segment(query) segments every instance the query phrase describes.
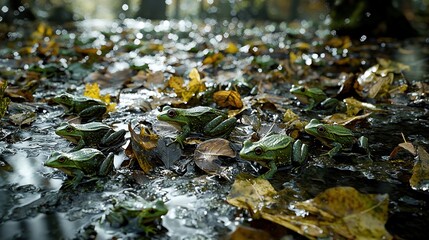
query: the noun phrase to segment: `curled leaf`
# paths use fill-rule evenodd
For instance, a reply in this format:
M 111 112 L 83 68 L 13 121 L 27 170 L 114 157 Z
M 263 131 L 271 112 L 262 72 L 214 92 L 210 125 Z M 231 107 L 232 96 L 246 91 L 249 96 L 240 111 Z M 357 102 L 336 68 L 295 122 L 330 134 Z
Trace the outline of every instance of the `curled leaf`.
M 187 102 L 188 101 L 194 96 L 198 93 L 205 90 L 206 88 L 204 83 L 201 79 L 197 69 L 193 68 L 190 73 L 189 76 L 190 80 L 188 84 L 186 86 L 183 78 L 175 76 L 173 76 L 169 79 L 168 84 L 169 87 L 173 88 L 178 97 L 181 97 L 183 101 Z
M 229 141 L 221 138 L 215 138 L 203 142 L 199 144 L 195 150 L 194 154 L 195 164 L 201 169 L 209 174 L 219 174 L 223 168 L 218 160 L 218 156 L 224 156 L 232 158 L 236 155 L 234 151 L 231 147 Z
M 221 90 L 223 91 L 218 91 L 214 93 L 213 97 L 214 101 L 218 106 L 223 107 L 228 107 L 237 108 L 239 109 L 243 107 L 243 104 L 240 95 L 237 91 L 231 91 Z
M 128 129 L 130 133 L 131 137 L 130 145 L 128 147 L 126 152 L 127 156 L 132 159 L 136 159 L 141 169 L 147 174 L 153 167 L 149 159 L 150 156 L 149 151 L 154 149 L 157 145 L 158 140 L 158 136 L 147 129 L 143 127 L 140 130 L 140 134 L 137 134 L 131 126 L 130 122 L 128 125 Z
M 412 188 L 416 190 L 429 191 L 429 155 L 424 148 L 419 146 L 417 149 L 417 161 L 414 166 L 412 172 L 413 172 L 412 176 L 409 181 Z

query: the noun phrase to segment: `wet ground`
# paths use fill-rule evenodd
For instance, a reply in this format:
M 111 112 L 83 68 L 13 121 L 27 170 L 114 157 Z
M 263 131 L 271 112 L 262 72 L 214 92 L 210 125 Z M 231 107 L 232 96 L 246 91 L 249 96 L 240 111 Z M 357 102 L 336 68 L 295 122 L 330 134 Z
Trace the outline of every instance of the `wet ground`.
M 427 236 L 429 195 L 427 190 L 413 190 L 409 184 L 415 157 L 403 150 L 393 159 L 389 159 L 389 154 L 403 139 L 401 132 L 413 144 L 429 149 L 429 106 L 426 99 L 427 89 L 417 87 L 428 82 L 428 39 L 420 38 L 399 43 L 391 39 L 355 42 L 351 48 L 327 46 L 325 39 L 330 33 L 305 21 L 292 26 L 284 24 L 250 24 L 206 21 L 198 24 L 187 21 L 154 23 L 127 20 L 121 23 L 89 21 L 78 24 L 75 28 L 54 31 L 62 52 L 57 55 L 34 53 L 28 56 L 22 53 L 26 38 L 37 28 L 24 27 L 9 34 L 10 46 L 1 50 L 0 70 L 3 78 L 15 85 L 27 81 L 25 74 L 30 66 L 46 66 L 53 61 L 55 70 L 42 72 L 32 101 L 12 99 L 8 113 L 35 112 L 36 116 L 30 124 L 13 125 L 7 115 L 3 118 L 0 146 L 2 168 L 0 172 L 0 239 L 78 239 L 137 238 L 145 235 L 111 228 L 103 224 L 101 220 L 108 209 L 112 207 L 112 199 L 128 199 L 138 195 L 148 201 L 163 200 L 170 211 L 162 218 L 153 239 L 218 239 L 233 231 L 240 224 L 251 225 L 253 221 L 248 213 L 239 210 L 225 202 L 235 176 L 238 172 L 247 172 L 258 175 L 258 165 L 236 158 L 229 158 L 230 179 L 205 173 L 196 166 L 193 160 L 194 144 L 188 144 L 182 153 L 174 144 L 169 153 L 178 157 L 156 162 L 156 167 L 147 175 L 136 164 L 129 166 L 122 164 L 130 159 L 123 152 L 128 143 L 115 155 L 115 173 L 106 178 L 81 184 L 76 190 L 61 188 L 66 176 L 60 171 L 42 165 L 53 151 L 69 151 L 74 145 L 54 133 L 54 129 L 67 119 L 63 116 L 64 109 L 48 99 L 65 91 L 81 96 L 86 82 L 98 82 L 103 94 L 109 93 L 116 98 L 117 108 L 103 122 L 119 129 L 127 130 L 130 122 L 134 128 L 139 122 L 151 125 L 154 132 L 166 139 L 177 133 L 155 119 L 162 106 L 171 104 L 180 107 L 213 104 L 211 99 L 203 97 L 183 104 L 173 91 L 167 92 L 165 83 L 170 75 L 186 76 L 192 68 L 198 68 L 208 87 L 239 89 L 246 109 L 239 115 L 240 123 L 230 136 L 230 141 L 237 150 L 253 131 L 245 116 L 258 116 L 263 124 L 258 133 L 263 134 L 273 125 L 281 131 L 281 120 L 285 109 L 291 109 L 306 121 L 328 115 L 316 110 L 306 112 L 289 91 L 292 84 L 324 83 L 328 93 L 339 91 L 338 76 L 342 73 L 360 73 L 375 64 L 378 56 L 411 65 L 411 71 L 403 72 L 403 78 L 409 85 L 409 90 L 382 100 L 371 100 L 383 112 L 376 112 L 354 126 L 353 131 L 369 138 L 372 161 L 359 161 L 353 156 L 341 156 L 331 161 L 319 156 L 322 146 L 308 135 L 302 135 L 303 141 L 312 145 L 308 162 L 297 171 L 286 168 L 281 169 L 271 181 L 277 189 L 292 188 L 300 190 L 302 199 L 310 199 L 327 188 L 337 186 L 351 186 L 364 193 L 389 193 L 389 215 L 386 228 L 396 239 L 423 239 Z M 76 56 L 66 52 L 72 50 L 76 39 L 101 52 L 94 55 Z M 224 51 L 224 58 L 217 66 L 201 63 L 210 51 Z M 133 66 L 146 66 L 152 75 L 143 77 L 129 69 Z M 236 53 L 225 53 L 229 42 L 237 46 Z M 301 59 L 291 65 L 291 52 Z M 283 230 L 278 231 L 299 239 L 297 234 Z M 271 56 L 265 59 L 254 61 L 258 56 Z M 103 47 L 110 48 L 105 53 Z M 329 85 L 329 78 L 334 84 Z

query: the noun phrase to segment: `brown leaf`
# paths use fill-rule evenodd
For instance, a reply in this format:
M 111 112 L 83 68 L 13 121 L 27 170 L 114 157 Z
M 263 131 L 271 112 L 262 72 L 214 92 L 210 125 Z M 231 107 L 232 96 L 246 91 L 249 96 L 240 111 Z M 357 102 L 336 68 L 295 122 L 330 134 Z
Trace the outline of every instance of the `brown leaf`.
M 218 91 L 214 93 L 213 97 L 214 101 L 218 106 L 223 107 L 230 107 L 240 109 L 244 106 L 243 105 L 240 95 L 237 91 L 231 91 L 221 90 L 223 91 Z
M 223 168 L 219 162 L 217 162 L 219 156 L 226 156 L 232 158 L 236 155 L 234 151 L 231 147 L 229 141 L 221 138 L 215 138 L 203 142 L 199 144 L 195 150 L 194 155 L 194 160 L 196 165 L 201 169 L 209 174 L 219 174 Z
M 412 188 L 416 190 L 419 190 L 428 192 L 429 190 L 429 155 L 424 148 L 419 146 L 417 149 L 417 161 L 414 166 L 412 172 L 413 172 L 412 176 L 409 181 Z

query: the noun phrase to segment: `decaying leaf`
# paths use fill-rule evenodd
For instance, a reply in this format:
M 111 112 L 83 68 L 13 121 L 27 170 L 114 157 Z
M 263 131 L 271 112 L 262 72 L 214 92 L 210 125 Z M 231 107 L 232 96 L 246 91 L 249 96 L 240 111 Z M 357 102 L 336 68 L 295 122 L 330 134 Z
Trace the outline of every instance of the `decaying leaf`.
M 115 111 L 116 105 L 116 103 L 112 103 L 110 99 L 110 94 L 102 95 L 100 93 L 100 89 L 98 83 L 92 83 L 94 84 L 88 83 L 85 86 L 84 96 L 92 98 L 99 99 L 105 103 L 106 103 L 107 107 L 107 112 L 111 112 Z
M 285 129 L 291 137 L 296 138 L 299 136 L 300 132 L 302 132 L 307 122 L 303 121 L 300 120 L 298 115 L 294 113 L 291 109 L 287 109 L 283 116 L 283 121 L 285 124 Z
M 218 156 L 224 156 L 232 158 L 236 155 L 234 151 L 231 147 L 229 141 L 221 138 L 215 138 L 203 142 L 199 144 L 195 150 L 194 155 L 194 159 L 195 163 L 198 167 L 204 171 L 209 174 L 220 174 L 223 168 L 218 160 Z
M 393 87 L 396 91 L 399 89 L 408 89 L 405 87 L 397 86 L 393 86 L 394 76 L 402 71 L 408 70 L 411 68 L 404 64 L 399 63 L 392 61 L 384 59 L 377 59 L 379 63 L 371 67 L 358 77 L 357 81 L 362 88 L 362 95 L 369 98 L 382 97 L 390 93 Z
M 37 116 L 35 112 L 22 112 L 24 113 L 19 113 L 11 115 L 9 117 L 14 124 L 17 125 L 21 126 L 22 125 L 28 125 L 35 121 Z
M 409 152 L 413 155 L 415 156 L 417 154 L 416 150 L 414 146 L 411 142 L 407 142 L 405 137 L 403 133 L 401 133 L 401 134 L 403 138 L 404 142 L 399 144 L 393 149 L 389 156 L 390 159 L 394 158 L 399 151 L 399 150 L 403 149 L 408 151 Z
M 337 113 L 327 116 L 324 119 L 323 117 L 323 122 L 330 124 L 337 124 L 342 125 L 344 126 L 356 121 L 360 121 L 369 117 L 372 113 L 370 112 L 367 113 L 362 115 L 354 116 L 350 116 L 346 114 L 342 113 Z
M 345 102 L 347 108 L 346 113 L 349 116 L 355 116 L 362 110 L 379 111 L 383 111 L 383 110 L 378 108 L 374 105 L 369 103 L 359 101 L 354 98 L 347 98 L 342 101 Z
M 7 81 L 0 81 L 0 118 L 2 118 L 5 114 L 7 110 L 8 104 L 9 106 L 10 99 L 4 96 L 6 88 L 7 88 Z
M 249 210 L 254 216 L 254 217 L 258 217 L 260 213 L 267 205 L 271 204 L 275 201 L 274 199 L 277 194 L 277 192 L 272 186 L 269 181 L 261 178 L 251 178 L 240 176 L 238 176 L 233 184 L 230 192 L 227 197 L 227 202 L 232 205 Z
M 326 190 L 318 195 L 313 199 L 296 203 L 295 207 L 304 210 L 321 218 L 328 225 L 320 224 L 328 230 L 335 232 L 348 239 L 360 238 L 373 239 L 391 239 L 392 237 L 386 230 L 384 226 L 387 221 L 389 198 L 387 194 L 364 194 L 360 193 L 355 189 L 351 187 L 335 187 Z
M 241 225 L 239 225 L 232 233 L 228 235 L 228 240 L 250 240 L 273 239 L 270 234 L 266 231 L 245 226 Z
M 223 54 L 219 52 L 215 53 L 211 52 L 212 53 L 207 54 L 204 59 L 203 61 L 203 65 L 213 65 L 215 67 L 219 65 L 222 61 L 224 59 L 224 55 Z
M 223 107 L 229 107 L 241 109 L 243 105 L 240 95 L 237 91 L 229 90 L 231 91 L 223 90 L 222 91 L 218 91 L 214 93 L 213 97 L 214 101 L 218 106 Z
M 414 190 L 429 191 L 429 155 L 423 147 L 419 146 L 417 149 L 417 161 L 414 166 L 412 172 L 413 172 L 412 176 L 409 181 L 411 186 Z
M 173 89 L 179 98 L 180 96 L 184 102 L 187 102 L 194 96 L 198 93 L 204 91 L 206 88 L 204 81 L 202 81 L 199 74 L 197 69 L 193 68 L 190 73 L 189 76 L 190 80 L 188 84 L 186 86 L 185 84 L 184 79 L 180 77 L 173 76 L 169 79 L 168 84 L 169 87 L 173 88 Z
M 140 134 L 137 134 L 131 126 L 131 123 L 128 124 L 128 129 L 130 133 L 131 137 L 130 145 L 127 148 L 126 152 L 127 156 L 132 159 L 136 159 L 141 169 L 146 173 L 150 172 L 153 167 L 149 160 L 148 153 L 149 151 L 154 149 L 157 145 L 158 140 L 158 136 L 147 129 L 143 127 L 140 130 Z
M 351 187 L 336 187 L 328 189 L 318 195 L 314 198 L 306 201 L 287 203 L 279 201 L 286 198 L 281 196 L 282 192 L 276 192 L 268 181 L 261 179 L 237 179 L 234 183 L 227 199 L 228 203 L 248 210 L 252 213 L 254 218 L 260 217 L 267 220 L 274 222 L 292 230 L 308 238 L 324 238 L 329 237 L 333 238 L 360 239 L 391 239 L 392 237 L 386 230 L 384 226 L 387 220 L 389 199 L 387 194 L 363 194 Z

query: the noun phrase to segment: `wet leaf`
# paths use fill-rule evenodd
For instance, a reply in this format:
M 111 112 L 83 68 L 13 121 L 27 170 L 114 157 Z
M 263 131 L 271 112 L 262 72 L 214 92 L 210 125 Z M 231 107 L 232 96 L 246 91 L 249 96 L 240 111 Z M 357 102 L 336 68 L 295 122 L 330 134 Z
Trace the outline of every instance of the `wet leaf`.
M 327 225 L 319 222 L 319 226 L 325 227 L 329 230 L 339 234 L 347 238 L 386 239 L 391 239 L 392 237 L 387 231 L 384 226 L 387 220 L 388 214 L 388 210 L 389 198 L 387 194 L 364 194 L 360 193 L 355 189 L 351 187 L 335 187 L 326 190 L 318 195 L 313 199 L 296 203 L 295 206 L 317 216 L 325 221 Z
M 227 198 L 227 202 L 237 207 L 248 209 L 252 214 L 253 218 L 263 218 L 274 222 L 281 225 L 309 238 L 340 237 L 351 239 L 392 239 L 391 235 L 387 232 L 384 226 L 387 220 L 389 199 L 387 194 L 363 194 L 351 187 L 336 187 L 328 189 L 318 195 L 314 198 L 306 201 L 290 203 L 280 202 L 287 197 L 280 196 L 288 192 L 277 192 L 267 180 L 257 178 L 253 179 L 237 178 L 233 185 L 230 193 Z
M 283 121 L 285 124 L 285 128 L 288 133 L 291 137 L 296 138 L 299 136 L 300 132 L 302 132 L 307 122 L 303 121 L 300 120 L 298 115 L 294 113 L 291 109 L 287 109 L 283 116 Z
M 407 150 L 409 152 L 413 155 L 415 156 L 417 153 L 415 148 L 411 142 L 407 142 L 405 137 L 403 133 L 401 133 L 401 134 L 403 138 L 404 142 L 399 144 L 393 149 L 389 156 L 390 159 L 394 158 L 401 149 Z
M 272 239 L 272 238 L 268 232 L 262 230 L 249 227 L 241 225 L 239 225 L 235 230 L 235 231 L 230 234 L 229 235 L 227 239 L 230 240 L 253 240 L 268 239 Z
M 99 99 L 105 103 L 106 103 L 107 107 L 107 112 L 111 112 L 115 111 L 116 105 L 116 103 L 111 103 L 110 96 L 110 94 L 102 95 L 100 93 L 100 89 L 98 83 L 92 83 L 94 84 L 88 83 L 85 86 L 84 96 L 92 98 Z
M 225 52 L 230 54 L 234 54 L 238 52 L 238 47 L 236 46 L 237 45 L 231 42 L 230 41 L 225 49 Z
M 346 114 L 342 113 L 337 113 L 327 116 L 324 119 L 323 117 L 323 122 L 331 124 L 337 124 L 345 126 L 346 125 L 350 124 L 350 123 L 363 120 L 369 117 L 372 113 L 370 112 L 368 113 L 356 116 L 350 116 Z
M 153 167 L 149 160 L 149 156 L 148 152 L 156 148 L 158 141 L 158 135 L 154 134 L 149 130 L 142 126 L 140 130 L 140 134 L 137 134 L 131 126 L 131 123 L 128 124 L 128 129 L 130 133 L 131 139 L 129 147 L 126 152 L 127 156 L 132 159 L 136 159 L 140 167 L 145 173 L 149 173 Z
M 216 53 L 210 53 L 206 55 L 203 61 L 203 65 L 210 65 L 217 66 L 221 63 L 224 58 L 224 55 L 222 53 L 218 52 Z
M 186 86 L 183 78 L 174 76 L 171 77 L 168 82 L 169 87 L 173 88 L 173 89 L 178 96 L 181 97 L 184 102 L 187 102 L 198 93 L 203 91 L 206 89 L 205 84 L 201 79 L 197 69 L 193 68 L 190 73 L 189 76 L 190 80 L 188 84 Z
M 261 178 L 248 178 L 238 176 L 232 186 L 231 190 L 227 197 L 227 202 L 230 204 L 240 208 L 248 209 L 255 217 L 259 216 L 261 210 L 267 206 L 275 201 L 274 199 L 277 194 L 277 192 L 272 186 L 269 181 Z
M 22 112 L 24 113 L 19 113 L 11 115 L 9 117 L 14 124 L 17 125 L 21 126 L 22 125 L 28 125 L 35 121 L 37 116 L 35 112 Z
M 362 74 L 358 78 L 357 80 L 362 89 L 361 95 L 365 97 L 371 98 L 380 97 L 384 97 L 392 92 L 398 92 L 405 91 L 408 87 L 400 85 L 395 87 L 393 84 L 395 75 L 410 69 L 410 67 L 404 64 L 384 59 L 377 59 L 378 63 L 368 69 Z
M 204 171 L 209 174 L 218 174 L 222 171 L 223 167 L 219 161 L 219 156 L 224 156 L 232 158 L 236 155 L 234 151 L 231 147 L 229 141 L 221 138 L 215 138 L 203 142 L 199 144 L 195 150 L 194 155 L 194 159 L 195 163 L 198 167 Z
M 223 91 L 218 91 L 214 93 L 213 98 L 214 101 L 218 106 L 228 108 L 228 107 L 241 109 L 243 107 L 243 103 L 241 99 L 240 95 L 237 91 L 229 90 L 231 91 L 221 90 Z
M 346 109 L 346 114 L 349 116 L 354 116 L 358 114 L 361 110 L 379 111 L 383 111 L 383 110 L 378 108 L 374 105 L 369 103 L 359 101 L 353 98 L 347 98 L 343 100 L 346 104 L 347 110 Z
M 417 149 L 417 161 L 414 166 L 412 171 L 413 173 L 409 181 L 411 186 L 414 190 L 419 190 L 428 192 L 429 190 L 429 155 L 423 147 L 419 146 Z
M 5 114 L 7 110 L 8 106 L 10 102 L 10 99 L 6 97 L 5 98 L 5 93 L 7 86 L 7 81 L 0 81 L 0 118 L 2 118 Z
M 7 162 L 3 160 L 0 160 L 0 168 L 2 171 L 13 172 L 13 167 Z

